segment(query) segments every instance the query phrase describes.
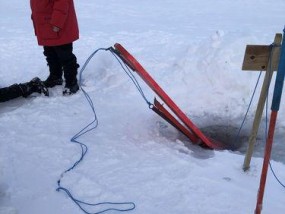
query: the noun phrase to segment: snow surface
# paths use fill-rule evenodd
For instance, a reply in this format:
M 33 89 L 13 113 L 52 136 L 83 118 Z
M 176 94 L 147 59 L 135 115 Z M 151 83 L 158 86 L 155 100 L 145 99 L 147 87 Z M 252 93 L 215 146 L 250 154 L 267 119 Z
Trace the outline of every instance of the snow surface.
M 254 212 L 262 165 L 265 140 L 265 114 L 263 118 L 250 170 L 245 173 L 242 169 L 246 144 L 251 127 L 258 96 L 255 97 L 244 126 L 237 140 L 237 133 L 249 103 L 259 72 L 245 72 L 241 68 L 246 44 L 272 44 L 275 33 L 283 33 L 285 0 L 212 0 L 146 0 L 137 2 L 129 0 L 99 0 L 93 1 L 81 0 L 75 2 L 80 27 L 81 39 L 74 43 L 74 51 L 81 66 L 94 50 L 101 47 L 106 48 L 119 43 L 135 56 L 177 104 L 205 133 L 232 146 L 233 150 L 209 151 L 192 144 L 188 140 L 149 109 L 131 81 L 111 54 L 107 52 L 99 52 L 92 60 L 84 72 L 82 84 L 94 102 L 99 122 L 98 128 L 80 138 L 89 148 L 86 158 L 73 170 L 62 178 L 62 185 L 68 188 L 79 199 L 93 203 L 108 201 L 118 202 L 133 201 L 137 208 L 129 213 L 147 214 L 241 214 Z M 69 97 L 62 97 L 61 87 L 50 89 L 50 98 L 35 95 L 27 99 L 20 98 L 0 105 L 0 214 L 58 214 L 62 213 L 75 214 L 82 212 L 63 192 L 56 192 L 57 181 L 64 170 L 71 166 L 80 156 L 80 147 L 68 140 L 92 120 L 92 112 L 82 92 Z M 43 79 L 49 74 L 42 52 L 42 48 L 37 46 L 30 18 L 29 1 L 1 0 L 0 5 L 0 88 L 18 82 L 25 82 L 37 76 Z M 285 149 L 284 145 L 285 117 L 283 96 L 277 124 L 271 163 L 280 180 L 285 182 Z M 281 214 L 285 212 L 285 191 L 269 170 L 262 213 Z M 152 100 L 155 94 L 138 78 L 148 99 Z M 262 80 L 257 90 L 258 95 Z M 272 91 L 269 97 L 270 106 Z

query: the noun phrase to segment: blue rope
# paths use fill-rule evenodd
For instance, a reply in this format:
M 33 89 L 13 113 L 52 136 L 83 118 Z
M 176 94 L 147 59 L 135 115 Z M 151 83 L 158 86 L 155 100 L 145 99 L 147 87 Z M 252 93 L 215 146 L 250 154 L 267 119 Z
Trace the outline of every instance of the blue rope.
M 132 81 L 143 98 L 150 108 L 153 104 L 150 102 L 149 102 L 144 93 L 142 89 L 137 80 L 126 63 L 124 61 L 123 63 L 121 61 L 118 57 L 114 52 L 113 49 L 110 49 L 110 50 L 113 55 L 117 60 L 122 68 Z M 124 67 L 123 64 L 124 63 Z
M 56 190 L 59 191 L 64 191 L 70 198 L 84 213 L 89 214 L 100 214 L 109 211 L 116 211 L 123 212 L 130 211 L 134 209 L 135 209 L 135 204 L 132 202 L 125 202 L 119 203 L 113 202 L 91 203 L 84 202 L 73 197 L 73 196 L 68 189 L 62 186 L 61 185 L 61 180 L 64 176 L 67 173 L 75 168 L 84 158 L 88 150 L 88 147 L 84 144 L 78 141 L 77 139 L 88 132 L 94 129 L 98 126 L 98 119 L 96 114 L 94 105 L 91 98 L 90 97 L 87 92 L 83 89 L 82 84 L 82 76 L 83 72 L 90 61 L 97 52 L 103 50 L 107 51 L 111 49 L 110 48 L 104 49 L 106 48 L 99 48 L 90 55 L 82 67 L 80 71 L 79 80 L 79 84 L 82 91 L 92 110 L 94 117 L 94 119 L 87 125 L 76 134 L 72 137 L 70 141 L 73 143 L 79 144 L 81 149 L 81 155 L 79 159 L 69 168 L 62 173 L 59 180 L 57 182 L 58 186 Z M 129 208 L 124 209 L 112 208 L 108 208 L 101 211 L 93 212 L 89 212 L 82 206 L 90 206 L 95 207 L 102 205 L 126 205 L 131 207 Z
M 269 162 L 269 165 L 272 173 L 275 178 L 280 185 L 284 188 L 285 188 L 285 186 L 280 180 L 276 174 L 272 166 L 271 162 Z
M 272 166 L 271 161 L 269 161 L 269 163 L 270 169 L 273 175 L 279 184 L 284 188 L 285 188 L 285 186 L 280 180 L 276 174 Z M 268 102 L 268 98 L 266 101 L 266 122 L 265 135 L 265 139 L 267 139 L 268 122 L 268 105 L 269 107 Z
M 262 73 L 262 71 L 260 71 L 255 87 L 249 103 L 248 107 L 242 122 L 238 131 L 236 139 L 237 138 L 238 138 L 243 127 L 249 111 L 252 104 L 253 99 L 255 95 L 257 87 L 259 83 L 260 78 Z

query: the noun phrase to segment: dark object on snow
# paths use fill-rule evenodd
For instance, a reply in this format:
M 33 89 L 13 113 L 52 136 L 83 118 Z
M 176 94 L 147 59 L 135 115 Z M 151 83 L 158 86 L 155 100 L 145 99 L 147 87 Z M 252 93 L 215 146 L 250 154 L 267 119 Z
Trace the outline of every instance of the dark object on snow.
M 43 83 L 38 77 L 36 77 L 31 80 L 31 81 L 26 83 L 14 84 L 8 87 L 2 88 L 0 88 L 0 102 L 3 102 L 20 97 L 27 97 L 33 93 L 35 92 L 41 94 L 42 92 L 45 96 L 49 96 L 49 93 L 47 88 Z

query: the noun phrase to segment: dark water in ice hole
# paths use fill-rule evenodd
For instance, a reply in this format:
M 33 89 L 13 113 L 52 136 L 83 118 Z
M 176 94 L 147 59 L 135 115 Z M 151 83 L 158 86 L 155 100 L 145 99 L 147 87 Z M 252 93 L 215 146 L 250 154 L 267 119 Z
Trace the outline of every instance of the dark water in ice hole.
M 241 154 L 245 155 L 248 147 L 248 143 L 251 127 L 248 129 L 239 131 L 240 127 L 229 126 L 217 125 L 210 126 L 201 128 L 202 132 L 207 136 L 222 143 L 229 150 Z M 285 164 L 285 148 L 284 139 L 282 139 L 282 133 L 278 133 L 276 130 L 272 148 L 271 159 Z M 253 154 L 253 157 L 264 157 L 264 152 L 266 141 L 265 131 L 261 130 L 257 136 Z
M 227 125 L 219 120 L 215 121 L 219 124 L 214 124 L 216 123 L 212 119 L 209 126 L 196 125 L 201 128 L 200 129 L 206 136 L 222 143 L 230 151 L 237 154 L 245 155 L 248 147 L 248 141 L 251 129 L 252 124 L 250 122 L 246 125 L 240 130 L 240 125 L 234 125 L 227 120 Z M 271 159 L 275 161 L 281 162 L 285 165 L 285 144 L 284 133 L 279 132 L 276 130 L 273 144 L 272 148 Z M 266 142 L 265 131 L 264 127 L 260 126 L 255 145 L 253 155 L 253 157 L 264 157 L 264 149 Z M 160 130 L 161 134 L 168 138 L 173 138 L 173 132 L 169 134 L 169 129 L 170 125 L 165 121 L 160 121 L 160 127 L 162 123 L 163 124 Z M 178 137 L 186 146 L 190 143 L 191 144 L 183 134 L 178 133 Z M 202 155 L 199 151 L 198 157 Z M 205 120 L 201 122 L 205 125 Z M 193 149 L 193 147 L 190 148 Z

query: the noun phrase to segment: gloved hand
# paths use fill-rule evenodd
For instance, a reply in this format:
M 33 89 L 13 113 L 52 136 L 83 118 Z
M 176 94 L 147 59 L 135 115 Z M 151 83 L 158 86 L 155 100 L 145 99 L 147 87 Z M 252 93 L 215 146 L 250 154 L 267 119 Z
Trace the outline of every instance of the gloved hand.
M 52 26 L 52 30 L 55 32 L 59 32 L 60 30 L 61 29 L 55 26 Z

